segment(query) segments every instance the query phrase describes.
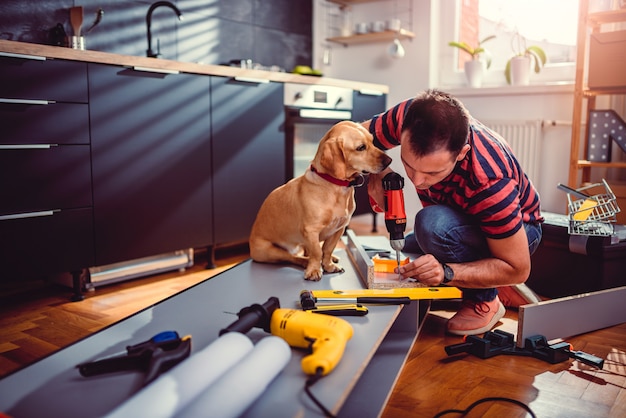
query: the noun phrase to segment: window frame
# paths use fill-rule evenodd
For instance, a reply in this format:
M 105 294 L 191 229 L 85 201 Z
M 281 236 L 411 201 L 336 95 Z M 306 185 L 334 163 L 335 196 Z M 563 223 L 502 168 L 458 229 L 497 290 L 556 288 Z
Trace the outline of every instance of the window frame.
M 458 56 L 459 50 L 448 45 L 448 41 L 458 40 L 461 14 L 461 0 L 441 0 L 439 7 L 439 29 L 438 34 L 439 66 L 439 84 L 443 87 L 449 88 L 468 87 L 465 76 L 464 71 L 458 68 Z M 539 73 L 532 73 L 529 85 L 553 85 L 574 84 L 576 63 L 547 63 Z M 501 87 L 508 86 L 504 74 L 504 69 L 492 68 L 484 72 L 483 87 Z

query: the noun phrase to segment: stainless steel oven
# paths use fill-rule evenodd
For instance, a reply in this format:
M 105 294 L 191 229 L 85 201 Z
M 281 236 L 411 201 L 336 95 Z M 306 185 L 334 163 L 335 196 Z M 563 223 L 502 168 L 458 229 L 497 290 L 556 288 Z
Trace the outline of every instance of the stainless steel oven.
M 336 87 L 286 83 L 284 89 L 285 125 L 287 156 L 286 172 L 287 180 L 303 174 L 313 158 L 320 140 L 327 131 L 336 123 L 343 120 L 350 120 L 352 116 L 352 97 L 353 93 L 351 89 Z
M 354 93 L 353 89 L 330 86 L 296 84 L 294 83 L 285 83 L 284 90 L 286 153 L 286 179 L 288 180 L 304 173 L 314 157 L 320 140 L 331 127 L 338 122 L 345 120 L 353 120 L 353 101 Z M 357 206 L 354 214 L 372 213 L 369 204 L 366 187 L 360 187 L 355 190 Z

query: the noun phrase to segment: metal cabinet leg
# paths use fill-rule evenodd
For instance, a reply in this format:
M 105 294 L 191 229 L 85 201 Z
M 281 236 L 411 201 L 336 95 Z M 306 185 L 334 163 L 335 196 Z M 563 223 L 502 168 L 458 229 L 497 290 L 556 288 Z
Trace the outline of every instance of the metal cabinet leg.
M 206 269 L 213 269 L 217 267 L 215 261 L 215 246 L 208 246 L 207 249 L 207 264 L 205 268 Z
M 83 289 L 85 284 L 85 275 L 89 273 L 87 269 L 83 269 L 81 270 L 76 270 L 71 272 L 72 276 L 73 286 L 73 294 L 70 299 L 72 302 L 81 301 L 84 299 Z

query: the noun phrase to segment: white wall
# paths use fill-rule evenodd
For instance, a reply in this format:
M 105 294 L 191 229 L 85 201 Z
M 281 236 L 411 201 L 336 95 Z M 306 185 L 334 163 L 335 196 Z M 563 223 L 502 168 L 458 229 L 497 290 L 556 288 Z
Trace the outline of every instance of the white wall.
M 542 120 L 546 122 L 542 131 L 541 159 L 539 169 L 541 177 L 532 180 L 541 197 L 541 204 L 544 211 L 559 213 L 566 213 L 567 198 L 565 193 L 556 189 L 557 183 L 567 183 L 568 179 L 571 132 L 571 121 L 573 105 L 573 87 L 569 86 L 560 87 L 556 86 L 548 90 L 537 92 L 537 87 L 519 88 L 515 89 L 511 87 L 508 94 L 499 95 L 490 94 L 489 89 L 485 89 L 487 94 L 482 95 L 475 89 L 467 89 L 452 91 L 465 105 L 473 116 L 479 120 Z M 549 125 L 553 121 L 557 121 L 556 127 Z
M 412 28 L 407 28 L 417 35 L 410 41 L 401 41 L 407 54 L 401 59 L 393 59 L 387 54 L 388 42 L 347 46 L 326 43 L 325 38 L 329 36 L 328 11 L 329 4 L 324 0 L 314 0 L 314 67 L 322 70 L 325 76 L 389 85 L 388 107 L 427 88 L 438 87 L 438 66 L 440 61 L 438 20 L 440 0 L 411 0 L 412 15 L 402 17 L 403 21 L 412 21 Z M 504 86 L 497 88 L 467 89 L 445 89 L 463 101 L 476 119 L 503 120 L 517 119 L 522 120 L 571 121 L 573 97 L 573 87 L 556 86 L 544 90 L 535 86 L 529 88 Z M 543 129 L 544 136 L 540 169 L 541 177 L 535 184 L 541 196 L 543 211 L 566 213 L 566 198 L 564 193 L 556 189 L 557 182 L 567 183 L 571 128 L 567 124 Z M 353 21 L 371 21 L 387 19 L 394 2 L 382 1 L 357 5 L 352 8 Z M 405 192 L 408 216 L 412 217 L 420 206 L 415 193 Z M 390 154 L 394 160 L 391 166 L 405 176 L 397 150 L 393 150 Z M 331 51 L 331 65 L 323 65 L 324 50 L 329 47 Z

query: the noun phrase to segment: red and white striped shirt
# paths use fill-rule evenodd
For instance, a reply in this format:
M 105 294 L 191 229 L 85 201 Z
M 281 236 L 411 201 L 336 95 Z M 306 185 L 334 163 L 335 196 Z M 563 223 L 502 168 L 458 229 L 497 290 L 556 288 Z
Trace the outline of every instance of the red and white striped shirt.
M 496 239 L 510 237 L 522 227 L 522 222 L 534 223 L 543 221 L 540 211 L 539 195 L 504 139 L 500 135 L 486 127 L 476 120 L 470 118 L 470 134 L 468 142 L 471 148 L 464 159 L 458 162 L 450 175 L 440 182 L 425 190 L 415 189 L 423 205 L 443 204 L 457 209 L 473 218 L 487 237 Z M 401 133 L 404 116 L 413 99 L 409 99 L 372 118 L 370 128 L 376 146 L 382 149 L 389 149 L 400 144 Z

